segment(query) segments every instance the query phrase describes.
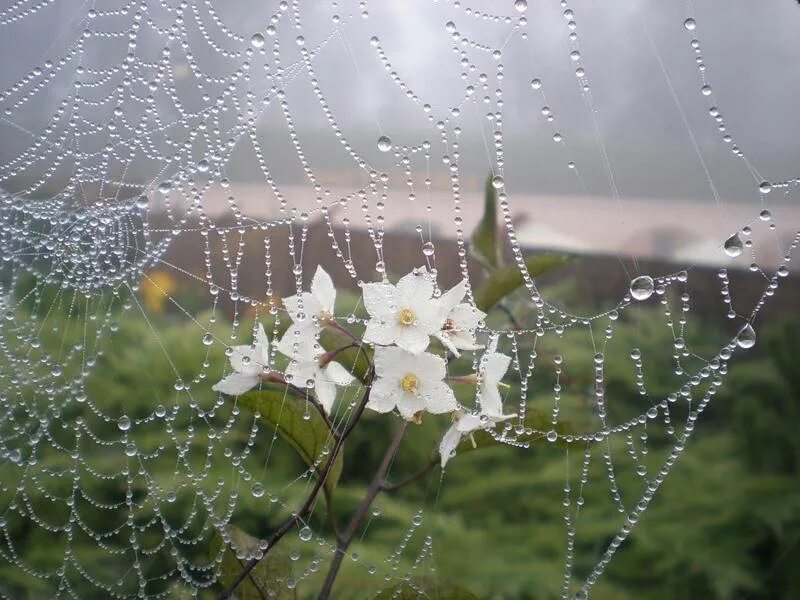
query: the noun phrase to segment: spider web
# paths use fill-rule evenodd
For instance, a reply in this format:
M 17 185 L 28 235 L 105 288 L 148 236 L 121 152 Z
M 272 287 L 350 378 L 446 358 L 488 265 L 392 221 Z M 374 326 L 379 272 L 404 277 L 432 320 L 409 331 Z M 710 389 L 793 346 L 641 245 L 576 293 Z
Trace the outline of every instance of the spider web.
M 563 452 L 566 468 L 562 498 L 565 537 L 562 597 L 587 596 L 674 466 L 737 354 L 756 343 L 755 320 L 786 277 L 797 234 L 787 239 L 775 228 L 782 205 L 769 200 L 796 193 L 798 178 L 767 183 L 727 127 L 711 84 L 691 3 L 677 24 L 674 43 L 690 49 L 685 68 L 697 68 L 697 103 L 706 103 L 712 125 L 749 178 L 744 214 L 724 202 L 644 15 L 639 19 L 645 47 L 658 66 L 650 75 L 664 82 L 722 221 L 748 216 L 715 243 L 718 260 L 758 292 L 753 302 L 738 303 L 728 269 L 718 270 L 719 307 L 733 323 L 730 338 L 697 350 L 689 321 L 693 259 L 665 274 L 651 274 L 617 256 L 629 280 L 610 307 L 592 315 L 574 314 L 549 298 L 526 271 L 516 215 L 526 207 L 515 199 L 510 127 L 534 125 L 514 115 L 534 115 L 559 156 L 560 176 L 580 192 L 606 185 L 622 225 L 629 206 L 623 198 L 599 117 L 604 109 L 591 84 L 591 63 L 581 50 L 577 12 L 564 1 L 541 13 L 525 2 L 336 2 L 221 3 L 208 0 L 68 3 L 64 0 L 14 0 L 0 10 L 0 29 L 16 41 L 36 38 L 35 52 L 5 71 L 0 100 L 3 143 L 0 167 L 0 252 L 2 256 L 0 347 L 0 560 L 47 596 L 165 597 L 175 593 L 194 595 L 216 583 L 223 550 L 209 560 L 208 541 L 232 522 L 243 505 L 290 511 L 313 483 L 313 469 L 299 469 L 289 484 L 273 484 L 269 473 L 281 461 L 274 432 L 264 430 L 253 415 L 209 391 L 227 348 L 250 340 L 249 315 L 271 319 L 273 339 L 285 320 L 273 299 L 299 291 L 316 265 L 307 256 L 325 256 L 339 280 L 354 283 L 401 272 L 408 262 L 385 251 L 393 232 L 409 230 L 416 254 L 411 262 L 450 268 L 442 277 L 474 279 L 466 241 L 474 218 L 474 179 L 491 170 L 510 255 L 523 274 L 528 319 L 519 328 L 489 324 L 480 334 L 501 333 L 500 350 L 510 354 L 520 392 L 504 399 L 521 416 L 493 434 L 503 444 L 526 447 L 537 437 Z M 377 589 L 433 570 L 437 540 L 425 529 L 436 506 L 423 505 L 382 563 L 360 563 Z M 586 487 L 603 485 L 620 516 L 618 528 L 587 572 L 575 568 Z M 132 414 L 123 391 L 134 383 L 127 367 L 136 338 L 123 322 L 133 315 L 174 385 L 168 398 L 154 382 L 147 412 Z M 575 89 L 551 89 L 528 55 L 514 62 L 514 51 L 546 45 L 528 32 L 532 19 L 549 19 L 557 8 L 560 45 L 551 50 L 576 77 Z M 667 345 L 653 352 L 652 363 L 667 361 L 673 379 L 651 387 L 646 380 L 649 353 L 614 337 L 620 321 L 652 321 L 657 306 Z M 332 556 L 323 534 L 307 522 L 298 533 L 307 550 L 292 552 L 297 576 L 282 583 L 291 590 L 325 566 Z M 641 396 L 641 409 L 632 414 L 616 409 L 605 385 L 607 367 L 621 356 Z M 162 333 L 147 304 L 144 288 L 164 299 L 184 326 L 179 340 Z M 426 59 L 406 61 L 396 40 L 429 33 L 434 42 Z M 589 383 L 588 403 L 570 402 L 561 386 L 580 373 Z M 59 564 L 42 563 L 30 549 L 29 539 L 60 548 Z M 92 388 L 97 371 L 107 371 L 122 391 L 113 399 Z M 565 124 L 557 115 L 561 98 L 568 105 L 578 99 L 583 120 Z M 521 423 L 533 408 L 550 414 L 552 427 L 532 430 Z M 355 392 L 348 391 L 331 418 L 344 423 L 355 409 Z M 587 160 L 565 131 L 592 138 L 597 153 Z M 391 34 L 398 11 L 412 13 L 418 29 Z M 186 364 L 180 349 L 205 348 L 202 364 Z M 402 119 L 387 122 L 382 105 L 404 111 Z M 190 296 L 179 294 L 174 282 L 194 285 Z M 648 441 L 656 435 L 664 447 L 648 452 Z M 355 312 L 336 316 L 350 323 L 360 320 Z M 577 344 L 591 361 L 569 354 Z

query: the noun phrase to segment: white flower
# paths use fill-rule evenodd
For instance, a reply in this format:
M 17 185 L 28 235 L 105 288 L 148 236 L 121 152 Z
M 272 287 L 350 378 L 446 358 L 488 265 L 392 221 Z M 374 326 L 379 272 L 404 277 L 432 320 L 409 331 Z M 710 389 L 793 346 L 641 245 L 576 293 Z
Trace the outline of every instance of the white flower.
M 439 298 L 440 307 L 444 315 L 444 323 L 442 329 L 434 335 L 456 356 L 460 356 L 459 350 L 475 350 L 481 347 L 475 343 L 475 331 L 481 321 L 485 318 L 486 314 L 470 304 L 461 302 L 466 292 L 467 280 L 463 280 Z
M 446 363 L 442 358 L 429 353 L 413 354 L 397 347 L 376 347 L 374 357 L 376 378 L 372 385 L 369 402 L 366 406 L 376 412 L 385 413 L 397 408 L 403 418 L 407 420 L 416 420 L 419 412 L 426 410 L 434 414 L 440 414 L 456 410 L 458 405 L 453 391 L 443 380 L 446 375 Z
M 481 359 L 479 366 L 478 381 L 478 400 L 481 414 L 485 414 L 490 418 L 504 418 L 502 410 L 502 400 L 497 386 L 503 385 L 501 381 L 507 370 L 511 361 L 510 357 L 496 351 L 498 340 L 496 335 L 491 338 L 486 350 Z
M 326 413 L 330 414 L 336 395 L 336 386 L 348 386 L 354 381 L 354 377 L 339 362 L 331 361 L 322 367 L 320 363 L 321 356 L 319 346 L 313 341 L 303 340 L 297 344 L 287 356 L 292 359 L 285 372 L 286 378 L 299 388 L 314 388 L 318 400 Z M 279 351 L 284 352 L 279 346 Z
M 449 459 L 455 455 L 455 451 L 462 438 L 476 431 L 483 429 L 492 429 L 499 422 L 515 417 L 515 414 L 490 417 L 484 414 L 464 413 L 457 410 L 453 415 L 454 422 L 444 435 L 439 446 L 439 450 L 442 468 L 444 468 Z M 473 445 L 476 443 L 473 438 Z
M 362 286 L 365 307 L 371 318 L 367 323 L 363 341 L 386 346 L 393 344 L 416 355 L 422 352 L 429 346 L 430 336 L 441 330 L 445 317 L 442 313 L 438 300 L 433 298 L 434 285 L 430 276 L 424 269 L 416 270 L 400 279 L 396 286 L 386 283 L 369 283 Z
M 454 412 L 454 422 L 442 438 L 439 448 L 441 463 L 443 468 L 453 455 L 462 438 L 480 429 L 492 429 L 498 423 L 516 416 L 516 414 L 503 414 L 501 397 L 498 389 L 511 361 L 510 357 L 496 351 L 498 340 L 497 336 L 493 336 L 490 341 L 480 363 L 477 379 L 478 385 L 477 395 L 480 410 L 477 414 L 473 413 L 465 414 L 459 411 Z
M 212 387 L 214 391 L 234 396 L 241 394 L 257 386 L 260 380 L 260 376 L 269 364 L 269 341 L 264 330 L 263 325 L 259 323 L 256 332 L 254 346 L 242 345 L 234 346 L 229 358 L 231 366 L 234 372 L 224 378 Z
M 321 321 L 331 317 L 333 313 L 336 295 L 336 291 L 332 279 L 322 267 L 318 265 L 310 286 L 310 292 L 304 292 L 284 299 L 283 303 L 292 320 L 296 323 L 305 321 L 312 322 L 314 316 Z

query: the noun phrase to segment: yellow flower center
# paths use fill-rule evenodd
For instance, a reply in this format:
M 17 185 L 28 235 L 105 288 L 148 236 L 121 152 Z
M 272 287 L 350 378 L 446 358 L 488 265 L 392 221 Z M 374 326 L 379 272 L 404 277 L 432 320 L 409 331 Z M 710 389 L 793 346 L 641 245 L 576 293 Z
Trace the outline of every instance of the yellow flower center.
M 413 324 L 416 318 L 415 313 L 409 308 L 403 308 L 397 313 L 398 321 L 403 325 L 408 326 Z
M 417 376 L 412 373 L 408 373 L 403 377 L 401 381 L 400 386 L 405 392 L 412 393 L 417 393 L 419 386 L 419 380 Z

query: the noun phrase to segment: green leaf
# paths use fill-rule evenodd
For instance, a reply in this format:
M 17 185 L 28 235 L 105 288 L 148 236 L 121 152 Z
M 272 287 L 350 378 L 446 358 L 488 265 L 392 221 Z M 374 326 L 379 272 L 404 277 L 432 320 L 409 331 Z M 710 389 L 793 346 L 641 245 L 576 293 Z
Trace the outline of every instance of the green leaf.
M 340 363 L 363 382 L 365 381 L 368 373 L 372 350 L 362 347 L 353 347 L 338 353 L 335 360 Z M 320 338 L 320 343 L 324 349 L 328 351 L 349 346 L 355 341 L 340 331 L 330 328 L 326 328 L 322 330 Z
M 253 412 L 259 412 L 261 421 L 276 428 L 278 432 L 297 452 L 306 464 L 315 468 L 318 473 L 325 468 L 335 444 L 331 429 L 315 407 L 304 398 L 298 397 L 289 392 L 285 386 L 264 384 L 260 391 L 253 391 L 239 397 L 239 405 Z M 330 493 L 334 489 L 341 474 L 344 454 L 340 451 L 330 469 L 325 482 L 325 487 Z
M 486 180 L 484 202 L 484 215 L 471 236 L 471 255 L 488 269 L 492 270 L 502 266 L 502 250 L 497 229 L 497 191 L 492 184 L 492 174 Z
M 275 547 L 254 567 L 247 577 L 236 587 L 235 598 L 242 600 L 268 599 L 273 600 L 293 600 L 297 598 L 296 589 L 288 589 L 284 581 L 292 576 L 292 562 L 286 554 L 281 551 L 280 547 Z M 244 568 L 247 561 L 237 557 L 237 551 L 249 554 L 258 548 L 259 540 L 251 536 L 234 526 L 228 525 L 227 530 L 231 545 L 225 545 L 220 535 L 216 534 L 210 546 L 211 559 L 216 559 L 221 549 L 223 553 L 219 576 L 219 583 L 226 588 L 234 583 Z
M 478 600 L 477 596 L 465 588 L 457 584 L 448 582 L 405 582 L 394 587 L 385 589 L 378 593 L 374 600 L 417 600 L 422 598 L 426 599 L 447 600 Z
M 524 280 L 522 274 L 517 266 L 510 266 L 494 271 L 482 282 L 475 295 L 477 307 L 486 313 L 498 302 L 521 286 Z M 525 258 L 525 264 L 530 277 L 536 277 L 548 271 L 561 266 L 570 261 L 573 257 L 566 255 L 550 253 L 538 253 Z
M 551 443 L 562 446 L 566 443 L 563 436 L 572 433 L 570 425 L 565 422 L 559 422 L 554 428 L 550 416 L 536 410 L 528 408 L 523 421 L 525 428 L 540 432 L 547 432 L 554 430 L 559 434 L 555 442 L 547 442 L 544 433 L 524 433 L 519 435 L 515 434 L 514 439 L 516 443 L 535 442 Z M 461 454 L 478 449 L 494 447 L 504 445 L 485 431 L 481 430 L 475 432 L 470 436 L 465 436 L 456 449 L 456 457 Z M 516 425 L 517 418 L 510 421 Z M 504 427 L 504 423 L 500 423 L 499 428 Z

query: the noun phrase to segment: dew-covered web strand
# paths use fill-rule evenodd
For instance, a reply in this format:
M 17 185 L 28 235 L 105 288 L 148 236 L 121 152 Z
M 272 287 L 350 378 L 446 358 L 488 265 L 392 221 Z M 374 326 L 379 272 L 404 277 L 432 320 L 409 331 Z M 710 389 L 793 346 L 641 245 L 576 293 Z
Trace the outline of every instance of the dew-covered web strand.
M 3 122 L 25 133 L 36 143 L 2 166 L 3 183 L 11 171 L 26 173 L 29 167 L 32 173 L 37 162 L 53 161 L 53 153 L 64 147 L 70 147 L 76 166 L 64 188 L 65 194 L 77 195 L 79 200 L 70 207 L 64 202 L 58 210 L 89 213 L 96 199 L 102 200 L 109 194 L 109 204 L 123 204 L 130 201 L 122 195 L 137 186 L 126 179 L 132 177 L 131 170 L 137 152 L 154 160 L 157 164 L 147 181 L 154 197 L 163 197 L 170 224 L 154 226 L 146 220 L 152 215 L 147 205 L 140 207 L 145 230 L 150 237 L 141 245 L 137 234 L 125 238 L 106 237 L 98 242 L 122 246 L 126 256 L 129 249 L 138 259 L 129 262 L 123 258 L 120 267 L 126 276 L 117 280 L 97 266 L 101 278 L 108 277 L 95 286 L 96 280 L 81 279 L 81 273 L 76 273 L 70 282 L 81 288 L 81 292 L 96 296 L 95 312 L 90 315 L 89 302 L 83 312 L 77 312 L 77 289 L 71 294 L 61 287 L 49 303 L 29 339 L 43 339 L 59 311 L 65 308 L 68 319 L 82 320 L 83 344 L 81 350 L 66 349 L 70 337 L 80 323 L 64 326 L 58 336 L 58 349 L 54 356 L 41 363 L 47 368 L 43 371 L 29 364 L 35 355 L 33 346 L 23 336 L 21 327 L 13 328 L 3 325 L 3 338 L 16 338 L 23 343 L 22 355 L 15 355 L 16 348 L 3 347 L 4 358 L 10 358 L 14 368 L 28 369 L 37 390 L 35 395 L 44 398 L 50 393 L 46 390 L 61 377 L 45 371 L 57 364 L 59 371 L 74 359 L 84 372 L 89 361 L 94 361 L 103 337 L 113 335 L 111 305 L 116 301 L 111 297 L 104 309 L 100 292 L 119 289 L 120 283 L 133 294 L 130 309 L 135 308 L 181 388 L 176 390 L 172 414 L 185 410 L 195 428 L 213 427 L 213 418 L 204 409 L 202 418 L 192 389 L 206 384 L 201 378 L 187 384 L 177 366 L 178 358 L 167 349 L 167 343 L 137 297 L 139 283 L 150 283 L 176 309 L 180 318 L 195 329 L 198 342 L 210 335 L 208 357 L 212 346 L 226 347 L 249 342 L 249 334 L 242 326 L 243 312 L 247 305 L 257 310 L 257 315 L 266 316 L 264 312 L 258 312 L 271 306 L 258 298 L 243 298 L 236 282 L 244 260 L 253 251 L 244 242 L 244 233 L 265 230 L 264 260 L 271 262 L 272 249 L 267 242 L 269 234 L 284 228 L 289 231 L 292 246 L 288 248 L 293 259 L 291 266 L 272 264 L 275 269 L 288 268 L 299 271 L 295 273 L 295 291 L 302 291 L 303 272 L 314 269 L 314 265 L 306 265 L 306 243 L 310 230 L 306 217 L 296 222 L 300 211 L 288 204 L 256 134 L 256 121 L 275 111 L 292 137 L 291 150 L 300 161 L 310 190 L 313 190 L 315 206 L 307 210 L 309 216 L 321 213 L 328 232 L 331 234 L 332 250 L 352 279 L 372 280 L 374 272 L 357 273 L 351 259 L 350 236 L 346 240 L 347 254 L 338 253 L 337 231 L 328 209 L 345 200 L 347 213 L 353 222 L 344 226 L 348 234 L 359 225 L 365 224 L 376 247 L 376 262 L 384 263 L 383 252 L 378 248 L 384 233 L 384 224 L 377 217 L 382 213 L 376 201 L 390 189 L 390 178 L 368 192 L 353 191 L 342 198 L 328 201 L 322 193 L 320 179 L 304 152 L 307 143 L 297 126 L 296 99 L 301 92 L 299 87 L 287 90 L 289 82 L 308 83 L 317 76 L 313 61 L 325 52 L 335 50 L 327 45 L 333 36 L 340 37 L 345 51 L 356 71 L 358 86 L 364 91 L 366 78 L 359 65 L 357 53 L 361 46 L 361 37 L 350 40 L 344 29 L 350 24 L 350 15 L 340 19 L 315 47 L 307 31 L 299 44 L 297 35 L 303 35 L 308 14 L 301 10 L 299 2 L 280 4 L 275 12 L 276 17 L 268 20 L 271 24 L 263 32 L 237 31 L 206 1 L 203 9 L 197 3 L 177 9 L 164 5 L 156 8 L 147 4 L 129 5 L 124 12 L 116 11 L 115 17 L 131 17 L 139 11 L 138 28 L 155 26 L 161 36 L 173 36 L 178 41 L 171 56 L 163 56 L 150 65 L 134 53 L 126 71 L 138 84 L 149 85 L 147 72 L 153 64 L 163 70 L 162 87 L 169 105 L 162 110 L 155 102 L 149 117 L 140 121 L 141 132 L 132 131 L 124 112 L 140 100 L 124 91 L 117 93 L 122 109 L 121 122 L 127 129 L 126 135 L 110 140 L 102 148 L 92 148 L 89 141 L 67 146 L 71 135 L 77 141 L 81 123 L 94 121 L 86 116 L 116 95 L 112 90 L 104 100 L 91 96 L 91 92 L 81 92 L 86 97 L 77 98 L 77 93 L 70 93 L 70 112 L 76 120 L 65 127 L 62 134 L 56 128 L 43 136 L 15 121 L 14 115 L 3 114 Z M 612 314 L 620 313 L 653 296 L 662 297 L 676 282 L 681 282 L 681 275 L 671 275 L 653 279 L 644 288 L 636 288 L 642 298 L 622 298 L 613 309 L 581 317 L 554 306 L 542 298 L 535 281 L 524 273 L 537 319 L 535 326 L 514 331 L 511 337 L 503 337 L 503 346 L 516 357 L 514 371 L 528 391 L 528 383 L 544 362 L 543 354 L 538 357 L 535 354 L 539 337 L 559 339 L 565 331 L 588 331 L 593 356 L 608 353 L 608 343 L 613 332 Z M 405 162 L 405 176 L 412 180 L 406 190 L 409 199 L 420 189 L 410 166 L 424 154 L 426 175 L 430 178 L 431 159 L 437 160 L 439 151 L 457 156 L 465 143 L 456 128 L 469 126 L 463 117 L 464 102 L 470 101 L 476 109 L 488 169 L 491 168 L 495 176 L 502 177 L 506 153 L 503 142 L 503 109 L 497 101 L 491 110 L 496 110 L 496 124 L 501 136 L 493 157 L 484 128 L 477 97 L 470 99 L 467 91 L 455 110 L 437 106 L 428 116 L 432 134 L 429 138 L 438 142 L 425 147 L 425 143 L 396 144 L 390 137 L 391 131 L 384 131 L 373 110 L 377 128 L 375 137 L 377 151 L 391 154 L 391 163 L 396 167 Z M 279 201 L 280 218 L 270 221 L 242 214 L 235 190 L 229 190 L 231 212 L 236 223 L 228 226 L 211 227 L 203 201 L 214 183 L 226 178 L 227 163 L 232 159 L 234 149 L 248 141 L 252 144 L 268 191 Z M 628 420 L 611 424 L 605 414 L 605 398 L 600 387 L 606 377 L 599 365 L 597 392 L 592 408 L 600 417 L 600 426 L 576 436 L 571 445 L 586 448 L 581 469 L 578 497 L 581 498 L 592 452 L 601 452 L 607 475 L 611 501 L 638 519 L 637 509 L 630 510 L 622 506 L 622 493 L 618 490 L 613 468 L 618 460 L 613 454 L 612 438 L 626 436 L 626 440 L 640 427 L 644 431 L 662 413 L 665 420 L 675 400 L 648 399 L 648 409 Z M 313 484 L 314 472 L 313 468 L 298 475 L 294 480 L 270 489 L 268 472 L 278 435 L 273 430 L 265 456 L 253 470 L 261 473 L 261 478 L 234 464 L 234 454 L 225 457 L 220 436 L 216 442 L 208 440 L 211 459 L 230 464 L 233 487 L 241 495 L 248 493 L 246 483 L 267 480 L 258 484 L 268 489 L 263 491 L 252 484 L 249 491 L 255 497 L 263 497 L 266 492 L 285 510 L 293 510 L 292 497 L 307 490 Z M 164 288 L 146 270 L 158 265 L 185 281 L 207 284 L 215 323 L 220 295 L 233 300 L 234 317 L 231 332 L 236 338 L 227 343 L 220 333 L 210 333 L 212 323 L 203 324 L 182 301 Z M 513 20 L 528 7 L 524 2 L 509 3 L 508 14 L 498 10 L 498 15 L 471 9 L 468 5 L 454 3 L 451 8 L 455 14 L 452 18 L 469 17 L 468 22 L 488 23 L 492 28 L 509 27 L 498 48 L 477 38 L 460 47 L 454 44 L 456 55 L 469 61 L 471 52 L 480 57 L 491 56 L 495 51 L 500 59 L 508 43 L 517 33 L 524 39 L 524 23 Z M 171 243 L 180 237 L 196 231 L 207 234 L 203 244 L 210 249 L 209 238 L 218 234 L 222 246 L 228 251 L 224 257 L 224 276 L 214 273 L 208 257 L 207 275 L 198 275 L 164 256 Z M 103 19 L 113 15 L 96 10 L 94 15 L 87 15 L 89 36 L 82 35 L 77 45 L 67 46 L 85 73 L 95 76 L 97 81 L 108 80 L 123 72 L 117 68 L 108 69 L 91 67 L 91 57 L 86 45 L 111 38 L 114 31 L 125 31 L 114 24 L 103 30 Z M 256 64 L 256 58 L 271 56 L 272 62 L 263 85 L 252 67 L 249 72 L 232 68 L 225 76 L 203 71 L 201 49 L 191 50 L 194 42 L 191 29 L 193 23 L 200 36 L 199 45 L 209 48 L 217 56 L 241 64 L 246 60 Z M 201 107 L 193 112 L 182 101 L 177 91 L 179 75 L 176 62 L 171 60 L 179 54 L 178 47 L 186 54 L 191 52 L 194 58 L 188 62 L 188 69 L 196 80 L 198 90 L 211 90 L 215 85 L 228 86 L 228 93 L 222 93 L 215 98 L 210 94 Z M 350 142 L 327 104 L 325 91 L 318 86 L 313 91 L 325 119 L 347 150 L 355 169 L 367 173 L 372 183 L 381 177 L 379 168 L 370 164 L 370 155 L 367 148 L 363 160 L 355 144 Z M 571 491 L 565 489 L 566 549 L 563 594 L 569 596 L 576 576 L 572 573 L 574 542 L 582 504 L 571 500 Z M 184 571 L 183 586 L 199 589 L 211 584 L 184 570 L 187 564 L 194 564 L 190 556 L 175 543 L 175 532 L 167 532 L 166 521 L 161 517 L 165 542 L 175 550 L 173 575 L 177 578 L 179 571 Z M 207 157 L 217 153 L 220 156 L 208 165 L 208 159 L 194 156 L 194 151 L 180 150 L 181 139 L 171 139 L 171 132 L 188 126 L 191 129 L 206 119 L 219 130 L 210 132 L 209 127 L 192 138 L 203 143 Z M 53 255 L 47 244 L 62 244 L 60 237 L 67 240 L 63 244 L 70 245 L 69 237 L 74 231 L 82 232 L 86 226 L 82 222 L 75 221 L 68 228 L 52 230 L 50 233 L 35 233 L 32 237 L 41 239 L 41 243 L 34 243 L 34 258 L 47 261 Z M 181 458 L 186 446 L 173 433 L 165 433 L 164 440 L 169 439 L 177 454 L 174 479 L 185 469 L 185 474 L 191 474 L 192 480 L 180 487 L 195 488 L 196 494 L 204 497 L 201 489 L 211 471 L 194 472 L 185 458 Z M 15 277 L 28 271 L 29 266 L 24 251 L 31 238 L 13 237 L 20 236 L 19 230 L 3 238 L 4 256 L 10 256 Z M 598 110 L 590 91 L 580 87 L 595 127 L 603 167 L 608 177 L 613 196 L 621 203 L 621 198 L 595 113 Z M 31 205 L 25 193 L 39 190 L 56 172 L 49 170 L 25 190 L 15 191 L 8 201 L 15 207 L 30 206 L 31 215 L 47 217 L 47 210 Z M 436 246 L 430 254 L 425 250 L 428 241 L 432 242 L 432 223 L 429 210 L 419 216 L 420 261 L 428 261 L 432 267 L 438 264 Z M 649 31 L 646 33 L 691 139 L 698 158 L 707 175 L 713 193 L 719 202 L 719 197 Z M 46 1 L 34 4 L 18 1 L 0 17 L 5 25 L 28 17 L 36 18 L 37 13 L 52 3 Z M 138 418 L 123 422 L 124 433 L 117 441 L 122 451 L 137 450 L 135 442 L 123 443 L 127 439 L 134 439 L 140 426 L 146 423 Z M 511 423 L 492 434 L 498 442 L 519 446 L 524 427 L 520 432 L 520 423 Z M 460 181 L 464 177 L 459 165 L 453 165 L 453 221 L 460 214 L 463 199 Z M 236 499 L 234 496 L 220 497 L 221 516 L 214 518 L 213 527 L 221 529 L 235 513 Z M 348 398 L 358 398 L 356 390 L 346 392 L 333 416 L 335 425 L 343 426 L 351 414 Z M 416 517 L 396 546 L 400 549 L 388 556 L 390 565 L 398 565 L 407 546 L 407 541 L 419 526 Z M 615 549 L 616 538 L 583 586 L 586 593 L 602 572 Z M 139 452 L 132 453 L 151 486 L 151 491 L 160 498 L 157 480 L 147 471 L 149 458 Z M 223 427 L 223 435 L 229 434 L 238 423 L 257 423 L 245 410 L 230 416 Z M 427 555 L 430 568 L 435 563 L 433 548 L 424 549 L 414 559 L 409 575 L 418 575 Z M 365 55 L 369 60 L 375 54 L 384 67 L 391 64 L 391 57 L 379 41 L 377 45 L 369 44 Z M 424 511 L 438 518 L 438 499 L 447 477 L 438 477 L 436 493 L 431 507 L 423 506 L 417 512 L 420 520 Z M 506 192 L 504 182 L 499 186 L 503 216 L 511 217 L 514 210 L 514 196 Z M 91 402 L 88 410 L 105 422 L 120 424 L 120 416 L 105 413 L 98 403 Z M 78 567 L 85 579 L 115 596 L 128 593 L 119 592 L 86 573 L 86 567 Z M 148 576 L 144 572 L 138 557 L 128 569 L 126 575 L 133 573 L 146 588 Z M 51 48 L 67 33 L 88 3 L 72 14 L 59 35 L 53 38 Z M 506 230 L 516 257 L 516 263 L 525 272 L 519 259 L 521 250 L 512 224 Z M 553 433 L 560 417 L 559 392 L 553 391 L 551 410 Z M 526 398 L 526 393 L 519 394 L 520 415 L 524 415 L 529 403 L 542 407 L 542 399 Z M 226 116 L 218 107 L 229 106 L 232 111 L 248 114 L 248 117 L 238 116 L 233 124 L 223 125 Z M 173 23 L 159 26 L 150 10 L 166 9 Z M 595 340 L 594 324 L 609 319 L 606 337 L 598 343 Z M 97 338 L 90 354 L 88 340 L 92 315 L 101 319 L 94 336 Z M 39 308 L 46 298 L 41 284 L 27 293 Z M 79 426 L 100 448 L 111 448 L 91 433 L 92 424 L 86 420 Z M 524 370 L 518 344 L 530 343 L 533 351 Z M 704 406 L 702 399 L 698 405 L 693 402 L 691 390 L 687 398 L 689 415 L 698 416 Z M 687 335 L 683 321 L 677 329 L 671 324 L 672 343 L 675 344 Z M 496 84 L 498 90 L 503 91 L 499 67 L 486 80 L 487 90 L 489 85 Z M 376 587 L 380 587 L 381 574 L 393 579 L 402 579 L 394 569 L 382 569 L 376 577 Z M 752 345 L 752 329 L 737 337 L 737 347 Z M 554 130 L 570 164 L 573 162 L 565 137 Z M 761 177 L 748 159 L 738 152 L 756 181 L 760 186 Z M 551 431 L 530 431 L 531 438 L 551 440 Z M 764 295 L 752 310 L 747 322 L 754 321 L 766 297 Z M 303 520 L 301 541 L 308 541 L 311 521 Z M 732 241 L 725 250 L 730 252 L 741 252 L 742 241 Z M 704 359 L 691 352 L 690 357 L 701 359 L 706 366 L 725 354 L 727 345 L 716 358 Z M 221 40 L 213 40 L 211 22 L 225 35 Z M 31 571 L 22 558 L 11 556 L 11 560 L 24 570 Z M 587 190 L 577 165 L 572 166 L 582 190 Z M 34 79 L 22 79 L 16 92 L 34 84 Z M 773 187 L 785 187 L 788 194 L 791 186 L 798 183 L 790 178 L 784 184 L 773 184 Z M 407 83 L 398 76 L 391 79 L 402 90 L 408 89 Z M 361 323 L 354 315 L 337 315 L 342 321 Z M 82 81 L 80 88 L 86 90 L 98 89 L 94 82 Z M 756 270 L 767 281 L 770 291 L 773 281 L 760 266 Z M 366 7 L 354 7 L 353 23 L 364 18 L 358 13 Z M 417 89 L 412 98 L 417 105 L 426 101 Z M 457 233 L 458 249 L 466 249 L 463 233 Z M 460 270 L 465 276 L 468 272 L 465 256 L 459 261 Z M 377 277 L 387 277 L 392 264 L 384 265 Z M 361 531 L 361 539 L 369 541 L 370 524 Z M 59 413 L 55 400 L 48 406 L 54 418 Z M 674 434 L 679 454 L 686 441 Z M 131 232 L 137 226 L 120 220 L 120 226 Z M 282 38 L 278 44 L 279 34 L 287 30 L 295 40 Z M 138 555 L 140 548 L 138 541 L 130 546 L 133 555 Z M 213 402 L 211 412 L 222 406 L 222 398 Z M 53 449 L 67 453 L 67 448 L 52 442 Z M 561 385 L 560 367 L 555 378 L 554 388 Z M 32 513 L 29 520 L 42 527 L 43 523 Z M 435 130 L 439 128 L 435 115 L 441 113 L 441 128 L 438 136 Z M 11 420 L 16 400 L 7 404 Z M 12 392 L 21 405 L 25 402 L 20 392 Z M 198 576 L 204 569 L 199 563 L 192 566 Z M 4 448 L 17 437 L 3 437 Z M 65 196 L 55 196 L 49 200 L 55 203 L 65 200 Z M 586 85 L 586 72 L 579 76 L 580 85 Z M 114 475 L 129 478 L 122 467 Z M 645 507 L 651 495 L 649 486 L 644 496 Z M 91 213 L 92 217 L 107 218 L 101 211 Z M 514 404 L 514 398 L 505 396 L 505 405 Z M 155 402 L 160 402 L 157 389 L 152 387 Z M 782 249 L 781 255 L 790 251 L 798 244 L 796 238 L 791 249 Z M 396 97 L 398 103 L 408 103 L 407 97 Z M 17 509 L 17 517 L 25 520 L 27 515 Z M 290 54 L 299 46 L 300 59 Z M 202 173 L 206 179 L 200 183 L 194 178 Z M 569 460 L 567 455 L 567 488 L 569 488 Z M 5 102 L 12 97 L 5 92 L 0 98 Z M 134 504 L 126 505 L 132 515 L 136 510 Z M 755 218 L 746 227 L 761 225 Z M 45 422 L 44 427 L 55 427 L 55 421 Z M 24 108 L 25 102 L 16 102 L 14 108 Z M 269 274 L 266 278 L 266 288 L 272 288 Z M 762 188 L 760 198 L 763 205 L 766 193 Z M 580 52 L 576 37 L 573 52 Z M 620 540 L 628 535 L 623 526 Z M 116 345 L 110 344 L 108 350 L 114 352 Z M 198 217 L 197 225 L 188 216 Z M 131 31 L 135 42 L 139 33 Z M 422 226 L 427 225 L 427 241 Z M 771 233 L 779 246 L 777 233 Z M 629 444 L 628 449 L 635 454 L 635 448 Z M 24 297 L 15 302 L 19 305 L 26 299 Z M 104 508 L 100 503 L 93 502 L 97 508 Z M 549 101 L 542 95 L 544 107 Z M 98 184 L 99 193 L 90 184 Z M 65 556 L 64 565 L 72 560 Z M 277 334 L 277 323 L 271 337 Z M 86 462 L 79 454 L 78 462 Z M 77 79 L 71 82 L 75 90 Z M 29 223 L 23 219 L 14 223 Z M 157 419 L 160 408 L 154 410 Z M 688 308 L 688 300 L 681 305 Z M 0 373 L 7 380 L 7 372 Z M 36 479 L 30 480 L 36 488 Z M 628 499 L 627 507 L 634 504 Z M 63 255 L 70 260 L 69 252 Z M 687 428 L 684 437 L 692 430 Z M 430 207 L 430 195 L 426 196 Z M 7 534 L 6 523 L 2 527 Z M 569 356 L 563 364 L 568 365 Z M 702 71 L 703 85 L 706 85 Z M 430 185 L 424 186 L 430 192 Z

